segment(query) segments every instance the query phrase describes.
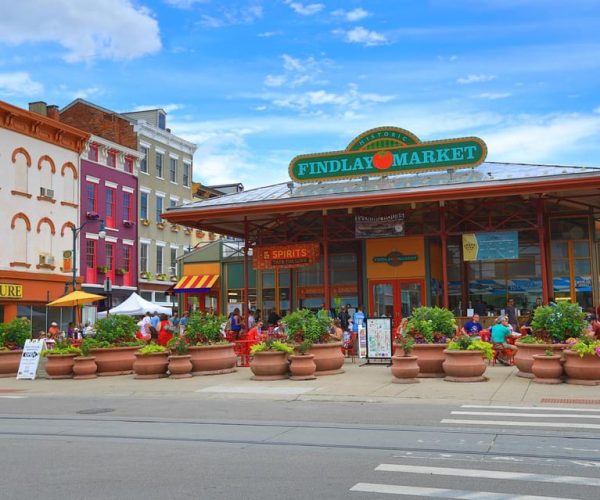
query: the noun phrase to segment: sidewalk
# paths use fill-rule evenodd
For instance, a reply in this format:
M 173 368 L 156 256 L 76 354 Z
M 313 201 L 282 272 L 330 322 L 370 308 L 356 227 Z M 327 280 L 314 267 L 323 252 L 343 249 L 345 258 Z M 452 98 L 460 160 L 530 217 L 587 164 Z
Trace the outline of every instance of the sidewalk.
M 53 396 L 110 396 L 152 398 L 219 399 L 249 399 L 345 401 L 400 403 L 419 401 L 469 403 L 505 403 L 535 405 L 543 404 L 542 400 L 550 398 L 564 401 L 546 401 L 550 404 L 589 404 L 591 408 L 600 406 L 600 391 L 595 387 L 561 384 L 555 385 L 535 384 L 529 379 L 516 377 L 516 367 L 490 366 L 486 370 L 487 382 L 473 383 L 456 383 L 446 382 L 442 379 L 422 379 L 416 384 L 393 384 L 388 365 L 362 365 L 347 360 L 344 367 L 346 373 L 330 376 L 323 376 L 311 381 L 255 381 L 250 379 L 252 374 L 249 368 L 238 368 L 235 373 L 212 376 L 197 376 L 190 379 L 175 380 L 167 378 L 152 380 L 135 380 L 133 376 L 101 377 L 91 380 L 50 380 L 39 378 L 33 381 L 0 378 L 0 395 Z

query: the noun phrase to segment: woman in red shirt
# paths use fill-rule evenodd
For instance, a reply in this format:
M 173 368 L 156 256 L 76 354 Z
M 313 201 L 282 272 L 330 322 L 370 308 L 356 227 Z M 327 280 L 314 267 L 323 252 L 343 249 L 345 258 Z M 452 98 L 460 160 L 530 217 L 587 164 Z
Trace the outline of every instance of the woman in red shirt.
M 158 337 L 157 342 L 158 344 L 166 347 L 168 342 L 173 336 L 172 329 L 173 327 L 166 314 L 160 314 L 160 321 L 158 327 Z
M 253 327 L 247 332 L 246 339 L 252 343 L 256 343 L 256 342 L 260 341 L 261 331 L 263 326 L 263 322 L 262 321 L 258 321 L 255 325 L 254 327 Z

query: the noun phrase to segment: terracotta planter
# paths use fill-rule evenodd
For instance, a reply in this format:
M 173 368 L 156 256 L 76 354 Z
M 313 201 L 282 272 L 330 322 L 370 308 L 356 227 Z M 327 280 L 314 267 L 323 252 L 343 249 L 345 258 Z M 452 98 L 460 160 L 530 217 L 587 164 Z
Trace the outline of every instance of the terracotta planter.
M 10 351 L 0 351 L 0 378 L 14 377 L 18 376 L 17 375 L 22 353 L 22 350 L 14 350 Z
M 413 355 L 417 357 L 417 363 L 420 369 L 418 377 L 421 378 L 440 378 L 444 377 L 443 363 L 445 359 L 444 351 L 447 347 L 447 343 L 443 344 L 415 344 L 412 349 Z
M 77 354 L 47 354 L 46 374 L 48 379 L 65 379 L 72 378 L 73 376 L 74 358 L 78 356 Z
M 280 351 L 265 351 L 255 353 L 250 363 L 250 368 L 254 375 L 251 379 L 255 380 L 276 380 L 288 378 L 289 372 L 289 365 L 287 353 Z
M 191 356 L 192 370 L 192 375 L 209 375 L 231 373 L 236 371 L 235 367 L 237 361 L 237 357 L 234 351 L 234 344 L 230 343 L 220 344 L 201 346 L 190 346 L 189 351 Z
M 401 384 L 417 383 L 420 381 L 416 378 L 419 373 L 419 366 L 417 362 L 417 357 L 409 355 L 405 356 L 401 355 L 400 352 L 404 353 L 402 348 L 397 348 L 396 353 L 392 358 L 392 365 L 391 370 L 393 378 L 391 382 Z
M 101 348 L 91 349 L 90 352 L 96 358 L 97 372 L 98 376 L 106 376 L 125 375 L 133 373 L 133 366 L 135 359 L 135 354 L 139 347 L 138 345 L 133 347 L 123 347 Z
M 192 370 L 191 355 L 173 355 L 169 356 L 168 361 L 169 361 L 168 368 L 169 373 L 171 378 L 177 379 L 186 378 L 192 378 L 192 373 L 191 375 Z
M 289 355 L 290 364 L 289 369 L 291 374 L 290 379 L 295 380 L 308 380 L 315 379 L 316 364 L 314 361 L 314 355 L 310 354 L 303 355 Z
M 447 349 L 443 351 L 446 356 L 443 366 L 444 371 L 446 374 L 445 381 L 454 382 L 479 382 L 488 380 L 483 375 L 486 369 L 486 363 L 483 357 L 483 351 L 477 350 L 449 350 Z
M 517 351 L 514 357 L 515 364 L 519 370 L 517 376 L 525 378 L 533 378 L 532 368 L 534 355 L 543 355 L 546 350 L 552 350 L 556 352 L 561 351 L 566 347 L 566 344 L 529 344 L 518 342 L 514 343 L 517 347 Z
M 537 354 L 533 356 L 532 372 L 533 376 L 533 382 L 544 384 L 557 384 L 562 383 L 563 367 L 561 362 L 562 356 L 558 355 L 547 356 L 542 354 Z
M 333 342 L 335 343 L 319 344 L 312 344 L 309 353 L 314 355 L 314 361 L 316 365 L 316 376 L 339 374 L 344 372 L 343 367 L 345 360 L 342 350 L 342 342 Z
M 147 354 L 135 353 L 135 359 L 133 367 L 136 379 L 155 379 L 165 377 L 168 375 L 167 374 L 169 351 L 157 352 Z
M 586 354 L 582 357 L 576 352 L 569 350 L 564 350 L 565 357 L 564 370 L 567 376 L 567 383 L 581 385 L 600 385 L 600 357 L 590 354 Z
M 74 376 L 73 378 L 76 380 L 91 379 L 96 378 L 97 366 L 95 362 L 96 357 L 90 356 L 84 357 L 80 356 L 74 358 L 74 364 L 73 368 Z

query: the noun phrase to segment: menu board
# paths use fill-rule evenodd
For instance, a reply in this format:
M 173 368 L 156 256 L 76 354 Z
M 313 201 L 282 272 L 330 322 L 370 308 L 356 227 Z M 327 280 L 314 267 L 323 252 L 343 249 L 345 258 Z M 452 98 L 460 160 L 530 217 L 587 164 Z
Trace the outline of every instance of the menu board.
M 390 359 L 392 356 L 392 319 L 388 317 L 381 317 L 377 318 L 366 318 L 366 329 L 367 359 Z

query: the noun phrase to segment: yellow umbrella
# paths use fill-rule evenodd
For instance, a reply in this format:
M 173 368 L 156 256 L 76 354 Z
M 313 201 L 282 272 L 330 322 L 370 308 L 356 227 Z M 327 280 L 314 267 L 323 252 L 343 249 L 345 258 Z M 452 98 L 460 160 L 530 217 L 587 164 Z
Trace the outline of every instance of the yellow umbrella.
M 78 290 L 70 293 L 47 304 L 48 306 L 53 307 L 61 307 L 76 306 L 98 301 L 106 299 L 101 295 L 93 294 Z

